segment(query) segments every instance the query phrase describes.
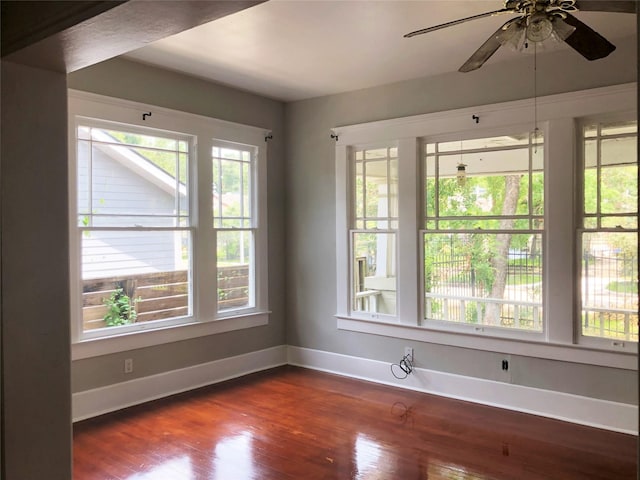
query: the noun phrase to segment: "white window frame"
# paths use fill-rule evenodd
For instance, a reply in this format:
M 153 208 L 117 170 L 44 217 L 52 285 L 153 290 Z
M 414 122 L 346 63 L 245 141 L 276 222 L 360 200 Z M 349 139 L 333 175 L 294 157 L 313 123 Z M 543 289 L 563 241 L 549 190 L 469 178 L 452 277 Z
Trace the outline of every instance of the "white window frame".
M 589 125 L 623 121 L 637 120 L 637 116 L 631 112 L 610 114 L 592 115 L 581 118 L 577 123 L 576 133 L 577 137 L 576 141 L 578 156 L 576 177 L 578 185 L 584 185 L 584 143 L 583 128 Z M 586 217 L 584 210 L 584 189 L 579 187 L 576 205 L 576 213 L 577 219 L 575 237 L 577 255 L 575 268 L 577 279 L 581 282 L 582 272 L 581 264 L 582 240 L 582 235 L 587 232 L 610 231 L 619 231 L 611 228 L 583 228 L 583 222 Z M 637 343 L 626 340 L 622 340 L 584 335 L 582 331 L 582 322 L 578 319 L 576 325 L 578 344 L 596 348 L 630 348 L 637 352 Z M 581 313 L 582 305 L 581 292 L 579 289 L 576 296 L 577 316 Z M 638 228 L 634 229 L 623 229 L 619 232 L 639 232 Z M 589 216 L 593 218 L 600 217 L 601 212 Z
M 532 331 L 526 331 L 495 326 L 454 322 L 426 318 L 425 302 L 421 301 L 420 306 L 420 325 L 436 330 L 464 333 L 487 333 L 493 336 L 536 341 L 544 341 L 544 331 L 546 327 L 543 314 L 542 332 Z M 433 137 L 429 136 L 422 139 L 421 145 L 420 165 L 417 170 L 421 173 L 420 193 L 424 193 L 426 176 L 423 170 L 426 158 L 424 146 L 429 143 L 437 143 L 500 136 L 516 135 L 526 133 L 531 133 L 531 129 L 528 125 L 515 126 L 511 125 L 507 127 L 494 128 L 487 130 L 479 128 L 456 134 L 456 136 L 447 135 Z M 423 245 L 423 241 L 427 234 L 448 233 L 471 233 L 470 228 L 456 230 L 435 228 L 431 229 L 426 228 L 426 221 L 443 221 L 435 216 L 428 218 L 423 210 L 421 217 L 419 234 L 420 270 L 420 295 L 422 300 L 424 281 L 424 267 L 425 262 Z M 529 229 L 513 229 L 506 231 L 494 229 L 486 229 L 476 232 L 487 234 L 505 233 L 520 234 L 531 234 L 536 233 L 541 235 L 543 245 L 546 245 L 545 239 L 546 233 L 544 228 L 536 231 L 531 225 L 532 221 L 535 216 L 531 211 L 526 215 L 518 215 L 519 218 L 530 222 Z M 539 146 L 543 149 L 545 167 L 542 171 L 546 178 L 547 157 L 544 148 L 544 138 Z M 543 274 L 543 299 L 546 295 L 546 285 Z M 527 174 L 531 174 L 532 159 L 530 157 Z M 532 145 L 524 145 L 518 148 L 536 148 Z M 467 217 L 461 216 L 457 218 L 464 221 Z M 541 130 L 547 130 L 546 123 Z M 545 268 L 543 263 L 543 273 Z
M 70 230 L 71 318 L 72 360 L 79 359 L 235 330 L 266 325 L 268 320 L 267 212 L 266 182 L 267 178 L 266 139 L 271 132 L 267 129 L 244 125 L 140 103 L 73 90 L 69 90 L 69 226 Z M 111 327 L 104 329 L 104 336 L 83 333 L 81 308 L 80 241 L 77 225 L 76 174 L 76 128 L 83 118 L 95 122 L 114 122 L 134 130 L 144 128 L 177 133 L 194 138 L 189 152 L 191 201 L 192 267 L 192 315 L 178 319 L 160 320 L 127 328 Z M 217 313 L 217 295 L 212 295 L 210 290 L 216 291 L 216 255 L 211 196 L 211 148 L 216 141 L 254 148 L 254 188 L 252 202 L 254 209 L 254 266 L 255 298 L 251 307 Z
M 235 143 L 220 139 L 213 139 L 212 144 L 213 147 L 236 149 L 245 149 L 249 151 L 251 156 L 250 165 L 250 174 L 251 178 L 250 189 L 250 226 L 240 228 L 215 226 L 213 214 L 211 217 L 211 225 L 214 231 L 214 238 L 211 243 L 217 245 L 217 233 L 222 232 L 228 232 L 244 230 L 248 230 L 252 232 L 251 247 L 251 254 L 254 261 L 250 266 L 249 271 L 249 281 L 250 285 L 249 292 L 249 305 L 241 307 L 224 310 L 220 310 L 216 301 L 216 309 L 217 315 L 221 318 L 238 315 L 244 312 L 253 312 L 258 304 L 257 300 L 259 293 L 257 288 L 256 275 L 257 270 L 255 264 L 257 260 L 256 250 L 256 246 L 259 236 L 258 220 L 259 216 L 260 206 L 257 202 L 256 187 L 258 184 L 257 158 L 259 154 L 259 149 L 252 145 L 247 145 Z
M 354 265 L 356 260 L 354 255 L 355 249 L 355 235 L 361 233 L 366 233 L 387 234 L 395 236 L 395 248 L 393 252 L 394 257 L 393 261 L 397 268 L 398 250 L 398 231 L 390 225 L 385 229 L 368 229 L 365 227 L 355 225 L 357 221 L 356 215 L 354 186 L 356 165 L 355 156 L 355 150 L 372 150 L 384 148 L 398 148 L 397 142 L 393 142 L 386 144 L 378 144 L 360 145 L 356 147 L 352 147 L 349 152 L 349 195 L 352 200 L 349 215 L 349 223 L 350 227 L 349 236 L 349 264 Z M 359 317 L 367 319 L 377 319 L 389 322 L 394 322 L 397 317 L 398 302 L 396 300 L 396 312 L 393 314 L 387 314 L 360 310 L 356 310 L 353 304 L 355 293 L 351 290 L 355 284 L 355 272 L 350 267 L 350 281 L 349 310 L 354 317 Z M 397 217 L 387 216 L 386 222 L 390 223 Z M 398 289 L 397 286 L 398 276 L 396 267 L 396 293 Z
M 520 355 L 637 370 L 637 344 L 594 346 L 580 344 L 576 329 L 578 280 L 575 270 L 576 244 L 575 239 L 576 212 L 577 124 L 581 118 L 623 112 L 636 115 L 636 83 L 621 85 L 531 99 L 333 128 L 332 133 L 336 138 L 336 184 L 337 308 L 336 315 L 338 328 L 348 330 L 440 344 Z M 497 333 L 489 328 L 460 332 L 450 328 L 435 328 L 429 325 L 420 326 L 421 310 L 420 232 L 421 172 L 421 139 L 451 135 L 458 139 L 466 131 L 475 138 L 505 131 L 529 131 L 533 129 L 534 108 L 537 108 L 538 127 L 543 131 L 545 179 L 544 268 L 544 333 L 541 338 L 532 338 L 508 332 Z M 398 310 L 393 322 L 353 316 L 349 309 L 349 269 L 348 216 L 350 201 L 348 180 L 350 148 L 364 145 L 398 141 L 400 206 L 398 237 Z

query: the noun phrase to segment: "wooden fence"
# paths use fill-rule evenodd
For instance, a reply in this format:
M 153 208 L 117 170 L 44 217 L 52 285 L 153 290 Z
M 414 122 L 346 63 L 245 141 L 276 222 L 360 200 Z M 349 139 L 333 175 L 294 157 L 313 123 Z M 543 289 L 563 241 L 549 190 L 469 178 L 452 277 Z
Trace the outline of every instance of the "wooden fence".
M 189 299 L 187 271 L 173 271 L 85 280 L 83 284 L 83 322 L 84 330 L 107 327 L 104 320 L 107 309 L 105 302 L 120 287 L 131 300 L 137 299 L 134 304 L 137 314 L 136 323 L 183 316 L 189 314 Z M 247 264 L 242 266 L 222 267 L 218 269 L 218 293 L 219 309 L 224 309 L 245 306 L 248 302 L 249 269 Z

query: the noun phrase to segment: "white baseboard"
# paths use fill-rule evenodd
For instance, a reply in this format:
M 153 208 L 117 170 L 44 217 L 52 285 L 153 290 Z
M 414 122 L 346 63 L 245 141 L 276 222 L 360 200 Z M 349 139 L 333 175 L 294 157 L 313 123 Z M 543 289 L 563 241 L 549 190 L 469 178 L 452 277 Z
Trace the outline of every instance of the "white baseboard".
M 638 435 L 638 407 L 633 405 L 500 382 L 475 378 L 418 368 L 404 380 L 396 379 L 391 373 L 389 363 L 298 347 L 287 346 L 287 359 L 289 364 L 323 371 L 374 382 L 482 404 L 561 420 L 629 434 Z
M 149 401 L 227 380 L 263 370 L 286 364 L 287 354 L 286 346 L 280 346 L 214 361 L 194 366 L 162 373 L 94 389 L 72 394 L 72 417 L 74 422 Z
M 186 391 L 282 365 L 289 364 L 417 391 L 513 410 L 624 433 L 638 435 L 638 406 L 506 383 L 417 368 L 404 381 L 393 377 L 388 363 L 305 348 L 282 345 L 233 357 L 76 393 L 72 397 L 72 417 L 74 422 Z

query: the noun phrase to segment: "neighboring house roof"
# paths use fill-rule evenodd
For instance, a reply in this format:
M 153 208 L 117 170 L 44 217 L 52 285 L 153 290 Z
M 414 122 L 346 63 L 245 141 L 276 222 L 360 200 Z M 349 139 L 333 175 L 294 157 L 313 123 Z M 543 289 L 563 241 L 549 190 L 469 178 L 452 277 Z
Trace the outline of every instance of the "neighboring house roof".
M 181 195 L 186 196 L 187 192 L 185 184 L 181 182 L 177 182 L 175 177 L 146 158 L 134 150 L 128 145 L 117 145 L 118 139 L 98 129 L 91 128 L 91 138 L 99 142 L 107 142 L 105 143 L 96 143 L 95 147 L 102 151 L 110 157 L 132 171 L 171 195 L 175 196 L 177 186 Z

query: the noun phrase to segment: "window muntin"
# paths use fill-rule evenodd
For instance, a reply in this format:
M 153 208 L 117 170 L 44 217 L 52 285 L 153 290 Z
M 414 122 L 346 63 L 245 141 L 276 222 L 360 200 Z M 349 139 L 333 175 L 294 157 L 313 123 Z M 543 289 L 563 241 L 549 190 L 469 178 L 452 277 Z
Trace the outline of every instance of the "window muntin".
M 424 147 L 424 204 L 423 257 L 424 325 L 439 322 L 517 330 L 541 333 L 544 325 L 542 317 L 543 289 L 542 275 L 544 195 L 543 146 L 541 137 L 524 133 L 519 135 L 484 138 L 451 142 L 427 142 Z
M 352 154 L 352 191 L 351 258 L 352 269 L 351 274 L 351 311 L 376 315 L 396 315 L 397 276 L 396 271 L 397 254 L 396 241 L 396 231 L 398 227 L 398 148 L 393 146 L 355 149 Z
M 229 312 L 244 308 L 253 308 L 255 304 L 255 235 L 256 219 L 254 214 L 255 192 L 255 148 L 218 142 L 212 149 L 212 160 L 213 182 L 212 192 L 213 202 L 213 224 L 216 236 L 217 306 L 219 312 Z
M 178 321 L 192 314 L 191 259 L 192 230 L 190 226 L 189 151 L 192 137 L 149 129 L 128 129 L 79 118 L 77 128 L 76 183 L 77 205 L 77 231 L 79 243 L 82 320 L 82 333 L 91 336 L 100 336 L 137 329 L 148 322 Z
M 583 187 L 582 228 L 578 233 L 581 248 L 580 289 L 580 331 L 583 339 L 627 340 L 638 341 L 638 233 L 637 217 L 638 211 L 637 121 L 625 121 L 594 123 L 582 127 L 583 158 Z

